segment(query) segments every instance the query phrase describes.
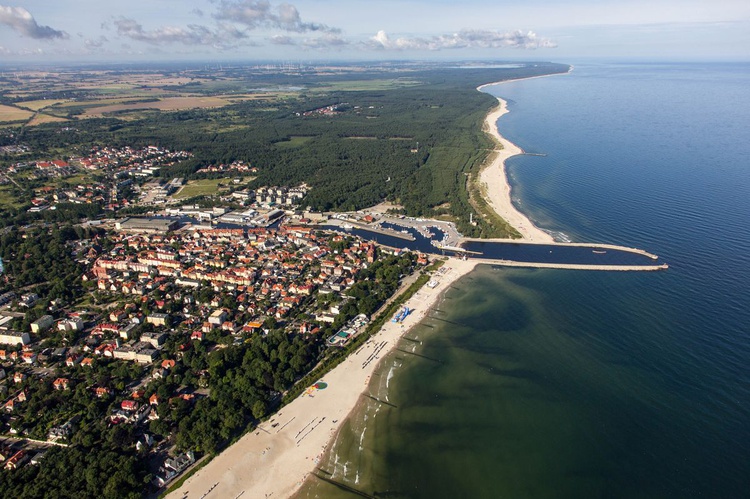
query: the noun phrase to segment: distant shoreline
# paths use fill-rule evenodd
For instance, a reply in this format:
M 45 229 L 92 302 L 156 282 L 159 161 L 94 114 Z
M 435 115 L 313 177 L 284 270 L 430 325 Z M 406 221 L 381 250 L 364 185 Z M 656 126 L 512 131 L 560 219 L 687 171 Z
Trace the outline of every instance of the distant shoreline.
M 519 211 L 512 203 L 512 194 L 505 161 L 514 156 L 524 154 L 523 150 L 500 134 L 497 123 L 500 117 L 508 113 L 507 102 L 498 96 L 499 105 L 489 112 L 484 123 L 484 130 L 502 147 L 493 152 L 494 156 L 489 160 L 489 164 L 482 169 L 479 175 L 480 184 L 485 187 L 484 192 L 486 201 L 496 214 L 507 222 L 521 234 L 523 240 L 527 242 L 538 242 L 551 243 L 555 241 L 551 235 L 534 225 L 527 215 Z M 567 74 L 573 69 L 571 65 L 568 72 L 514 79 L 480 85 L 476 90 L 480 91 L 489 86 L 515 81 Z

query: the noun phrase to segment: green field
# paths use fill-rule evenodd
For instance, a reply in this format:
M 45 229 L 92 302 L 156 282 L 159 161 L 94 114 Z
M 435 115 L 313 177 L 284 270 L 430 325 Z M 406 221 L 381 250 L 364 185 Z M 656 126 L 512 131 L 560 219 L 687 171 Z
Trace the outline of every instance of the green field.
M 313 138 L 315 138 L 311 136 L 294 136 L 287 140 L 281 141 L 274 143 L 274 147 L 278 149 L 290 149 L 299 147 L 305 144 Z
M 0 185 L 0 207 L 5 208 L 17 208 L 23 205 L 11 192 L 12 187 L 9 185 Z
M 224 178 L 220 179 L 202 179 L 190 181 L 172 196 L 176 199 L 185 199 L 198 196 L 217 194 L 220 190 L 219 184 L 228 184 L 231 180 Z

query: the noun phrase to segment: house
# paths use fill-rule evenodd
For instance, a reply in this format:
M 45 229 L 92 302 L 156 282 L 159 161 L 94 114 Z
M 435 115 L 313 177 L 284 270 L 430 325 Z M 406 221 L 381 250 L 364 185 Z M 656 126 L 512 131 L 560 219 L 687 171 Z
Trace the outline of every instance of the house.
M 66 358 L 66 366 L 69 367 L 73 367 L 80 363 L 83 357 L 83 355 L 79 354 L 76 353 L 71 355 Z
M 152 405 L 158 405 L 160 401 L 159 398 L 159 396 L 155 393 L 149 397 L 149 404 Z
M 178 473 L 182 471 L 195 461 L 194 455 L 192 451 L 188 451 L 188 452 L 182 455 L 172 458 L 166 459 L 164 465 L 168 468 L 173 470 Z
M 96 387 L 94 391 L 96 397 L 99 398 L 107 398 L 112 395 L 112 390 L 106 387 Z
M 35 352 L 31 351 L 27 351 L 22 353 L 21 357 L 24 362 L 28 364 L 33 364 L 35 363 L 37 359 L 37 355 Z
M 24 450 L 20 450 L 7 460 L 4 467 L 10 470 L 15 470 L 21 467 L 29 458 L 27 454 Z
M 165 359 L 164 361 L 163 359 L 161 366 L 165 369 L 169 369 L 174 368 L 174 367 L 176 363 L 174 360 L 170 359 Z
M 204 331 L 194 331 L 191 335 L 191 340 L 193 340 L 202 341 L 204 333 L 202 332 Z
M 39 297 L 36 293 L 23 294 L 18 304 L 23 307 L 30 308 L 38 301 Z
M 53 383 L 53 388 L 56 390 L 60 391 L 68 389 L 70 384 L 70 380 L 67 378 L 57 378 Z
M 110 311 L 109 317 L 110 321 L 115 322 L 117 322 L 125 318 L 127 314 L 124 310 L 116 310 L 111 312 Z
M 242 331 L 244 333 L 251 333 L 258 329 L 262 327 L 262 323 L 257 321 L 249 321 L 243 326 Z
M 122 401 L 121 406 L 122 410 L 129 411 L 133 412 L 138 410 L 139 406 L 139 402 L 132 400 L 126 400 Z
M 64 424 L 51 428 L 48 434 L 48 440 L 52 442 L 56 442 L 63 439 L 68 439 L 72 434 L 75 428 L 74 426 L 78 418 L 74 418 L 65 422 Z
M 42 451 L 37 453 L 31 458 L 30 463 L 30 464 L 35 465 L 39 464 L 45 457 L 48 451 L 44 450 Z

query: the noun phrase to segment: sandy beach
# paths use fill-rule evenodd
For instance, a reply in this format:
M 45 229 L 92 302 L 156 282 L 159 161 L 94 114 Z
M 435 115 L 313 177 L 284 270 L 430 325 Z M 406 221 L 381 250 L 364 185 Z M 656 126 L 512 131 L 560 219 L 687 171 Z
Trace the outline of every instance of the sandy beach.
M 489 164 L 480 172 L 480 181 L 485 188 L 486 199 L 493 210 L 521 233 L 523 239 L 530 242 L 554 242 L 552 236 L 537 227 L 522 213 L 516 209 L 511 200 L 511 188 L 508 181 L 505 163 L 508 158 L 524 153 L 522 149 L 502 136 L 498 131 L 497 122 L 499 118 L 508 112 L 506 100 L 498 98 L 499 106 L 489 113 L 485 121 L 485 130 L 503 147 L 494 152 Z
M 366 390 L 371 376 L 381 359 L 395 347 L 402 335 L 422 320 L 441 295 L 455 280 L 471 271 L 478 262 L 451 258 L 443 265 L 447 270 L 436 280 L 439 284 L 433 288 L 424 286 L 404 304 L 415 311 L 400 324 L 389 321 L 361 347 L 319 381 L 327 383 L 326 389 L 311 389 L 285 407 L 271 419 L 227 449 L 185 482 L 181 488 L 170 494 L 169 498 L 239 498 L 288 497 L 296 491 L 309 473 L 313 471 L 330 441 Z

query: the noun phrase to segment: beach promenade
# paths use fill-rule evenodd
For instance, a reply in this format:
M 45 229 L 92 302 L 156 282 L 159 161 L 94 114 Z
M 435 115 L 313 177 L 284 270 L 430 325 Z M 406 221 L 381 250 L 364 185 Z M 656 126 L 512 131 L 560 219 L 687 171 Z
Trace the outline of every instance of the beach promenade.
M 451 258 L 443 266 L 447 269 L 434 280 L 438 283 L 435 287 L 424 286 L 404 304 L 414 311 L 401 323 L 388 322 L 362 346 L 320 380 L 327 385 L 324 389 L 312 388 L 279 411 L 276 415 L 220 454 L 186 481 L 179 489 L 169 494 L 168 498 L 284 498 L 294 493 L 308 475 L 316 469 L 317 462 L 340 426 L 366 391 L 371 376 L 381 359 L 396 346 L 401 336 L 422 320 L 444 291 L 456 280 L 471 271 L 479 261 Z

